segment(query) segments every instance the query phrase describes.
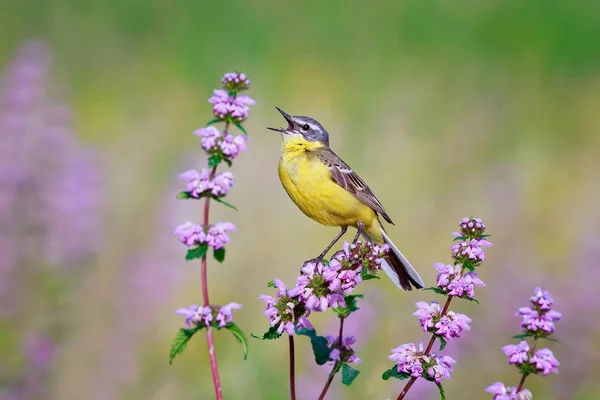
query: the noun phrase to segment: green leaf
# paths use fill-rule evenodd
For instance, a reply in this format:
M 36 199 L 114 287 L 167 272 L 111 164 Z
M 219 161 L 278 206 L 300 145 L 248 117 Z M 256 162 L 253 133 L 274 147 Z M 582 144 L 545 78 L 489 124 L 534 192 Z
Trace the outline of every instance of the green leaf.
M 221 122 L 221 119 L 214 119 L 210 121 L 207 123 L 207 127 L 208 126 Z
M 447 341 L 441 336 L 437 336 L 440 342 L 440 346 L 439 351 L 441 351 L 446 347 L 447 343 Z
M 534 336 L 533 334 L 529 333 L 524 333 L 522 334 L 515 335 L 511 338 L 516 339 L 524 339 L 528 337 Z
M 469 262 L 465 262 L 463 265 L 464 268 L 471 272 L 474 272 L 475 270 L 475 266 L 474 266 Z
M 547 340 L 552 342 L 561 343 L 559 340 L 552 338 L 551 338 L 547 336 L 542 336 L 539 338 Z
M 440 394 L 440 400 L 446 400 L 445 393 L 443 387 L 441 383 L 436 383 L 437 386 L 439 390 Z
M 213 250 L 213 256 L 217 261 L 222 263 L 224 260 L 226 251 L 224 247 L 221 247 L 221 248 Z
M 231 204 L 225 201 L 218 197 L 213 195 L 214 196 L 211 196 L 213 200 L 224 205 L 233 209 L 237 211 L 237 208 Z
M 480 304 L 480 303 L 477 299 L 471 298 L 467 296 L 463 296 L 465 297 L 459 297 L 460 299 L 464 299 L 469 301 L 474 302 L 478 304 Z
M 236 122 L 234 123 L 236 127 L 242 131 L 246 136 L 248 135 L 246 130 L 245 129 L 239 122 Z
M 398 372 L 397 367 L 395 364 L 394 366 L 386 371 L 382 374 L 382 379 L 387 381 L 391 378 L 395 378 L 401 380 L 407 379 L 411 377 L 408 373 Z
M 230 159 L 226 158 L 224 158 L 223 160 L 230 168 L 232 165 L 232 161 Z
M 329 357 L 330 351 L 328 344 L 327 338 L 322 336 L 317 336 L 315 329 L 310 329 L 302 328 L 301 330 L 297 330 L 297 334 L 307 336 L 310 338 L 313 351 L 315 358 L 315 362 L 319 365 L 323 365 L 329 361 Z
M 203 328 L 203 326 L 188 329 L 184 328 L 180 328 L 173 342 L 170 350 L 169 359 L 169 363 L 172 364 L 173 360 L 178 354 L 182 354 L 186 347 L 187 343 L 196 332 Z
M 197 199 L 196 197 L 192 196 L 190 192 L 185 191 L 181 191 L 183 192 L 178 193 L 176 197 L 178 199 Z
M 362 275 L 362 279 L 366 281 L 367 280 L 376 279 L 380 279 L 380 277 L 379 276 L 366 273 L 367 274 Z
M 361 372 L 351 367 L 346 363 L 343 363 L 342 368 L 342 383 L 347 386 L 350 386 L 357 377 L 359 374 Z
M 186 255 L 186 261 L 190 261 L 195 259 L 204 257 L 207 252 L 208 248 L 208 245 L 204 244 L 202 244 L 197 247 L 192 249 L 188 249 L 188 251 Z
M 360 294 L 352 295 L 345 296 L 346 307 L 333 309 L 333 310 L 339 317 L 343 318 L 347 317 L 351 314 L 359 309 L 356 304 L 356 300 L 359 298 L 363 298 L 364 296 Z
M 262 340 L 272 340 L 277 339 L 282 335 L 277 332 L 277 326 L 273 327 L 272 327 L 266 332 L 261 336 L 257 336 L 253 334 L 251 334 L 251 336 L 257 339 Z
M 274 281 L 270 281 L 267 285 L 267 287 L 276 288 L 277 288 L 277 287 Z
M 244 353 L 244 360 L 248 359 L 247 358 L 248 352 L 248 341 L 246 336 L 242 330 L 234 323 L 230 323 L 225 326 L 226 330 L 227 329 L 235 336 L 238 341 L 242 344 Z
M 222 160 L 222 159 L 218 154 L 214 154 L 208 158 L 208 166 L 211 168 L 216 166 L 219 165 Z
M 463 241 L 469 238 L 466 236 L 459 236 L 457 237 L 456 237 L 452 240 L 455 241 Z
M 443 295 L 447 295 L 442 290 L 437 287 L 429 287 L 427 288 L 422 289 L 424 290 L 433 291 L 435 293 Z

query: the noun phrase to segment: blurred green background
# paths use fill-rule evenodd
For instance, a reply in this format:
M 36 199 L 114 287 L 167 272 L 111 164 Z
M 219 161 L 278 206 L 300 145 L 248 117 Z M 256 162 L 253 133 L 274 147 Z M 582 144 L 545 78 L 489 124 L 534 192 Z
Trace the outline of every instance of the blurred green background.
M 499 349 L 519 330 L 516 308 L 526 304 L 536 285 L 551 291 L 564 317 L 550 346 L 562 363 L 560 375 L 530 378 L 527 385 L 537 399 L 600 399 L 598 339 L 600 317 L 596 290 L 600 249 L 600 112 L 600 3 L 591 1 L 541 0 L 470 1 L 302 1 L 143 1 L 7 0 L 0 5 L 0 65 L 7 66 L 22 44 L 31 39 L 45 42 L 52 54 L 51 78 L 60 98 L 72 109 L 78 140 L 99 150 L 102 158 L 101 234 L 95 253 L 56 291 L 46 289 L 51 278 L 35 279 L 22 288 L 23 293 L 44 294 L 37 302 L 51 311 L 58 300 L 64 315 L 51 366 L 43 375 L 44 394 L 7 398 L 80 399 L 211 399 L 213 392 L 204 339 L 200 335 L 170 367 L 166 356 L 172 339 L 183 321 L 173 310 L 201 301 L 199 263 L 185 263 L 185 250 L 171 233 L 176 224 L 201 219 L 200 204 L 173 200 L 183 186 L 176 175 L 206 162 L 193 131 L 212 119 L 208 99 L 224 72 L 243 70 L 253 82 L 249 94 L 257 101 L 247 122 L 249 151 L 237 158 L 232 169 L 237 182 L 229 199 L 240 211 L 214 206 L 211 219 L 237 223 L 225 264 L 208 266 L 212 302 L 245 304 L 234 318 L 247 334 L 264 332 L 268 326 L 258 294 L 271 292 L 265 285 L 276 276 L 291 284 L 303 261 L 316 256 L 337 231 L 306 219 L 289 200 L 276 177 L 280 138 L 263 127 L 282 124 L 276 105 L 292 114 L 313 116 L 330 131 L 332 148 L 370 184 L 396 223 L 387 230 L 429 284 L 435 280 L 434 262 L 450 262 L 451 233 L 464 215 L 483 217 L 494 242 L 480 275 L 488 286 L 479 290 L 481 305 L 457 303 L 454 308 L 473 317 L 472 329 L 448 347 L 457 360 L 452 380 L 445 383 L 449 399 L 491 399 L 483 390 L 497 380 L 516 386 L 519 376 Z M 390 367 L 389 350 L 405 342 L 424 341 L 413 313 L 415 301 L 436 299 L 431 292 L 399 292 L 386 280 L 364 282 L 365 306 L 354 317 L 361 374 L 350 390 L 335 380 L 330 399 L 382 399 L 396 397 L 403 382 L 382 382 L 380 373 Z M 287 341 L 263 342 L 251 339 L 249 359 L 244 362 L 239 344 L 226 332 L 217 332 L 217 350 L 225 399 L 287 399 Z M 27 382 L 28 364 L 19 347 L 27 326 L 45 331 L 44 322 L 24 323 L 33 313 L 23 306 L 20 314 L 2 325 L 0 384 L 8 395 L 14 382 Z M 312 399 L 325 382 L 328 369 L 314 368 L 307 340 L 298 341 L 299 399 Z M 313 316 L 319 331 L 335 330 L 332 314 Z M 408 399 L 437 398 L 425 384 Z

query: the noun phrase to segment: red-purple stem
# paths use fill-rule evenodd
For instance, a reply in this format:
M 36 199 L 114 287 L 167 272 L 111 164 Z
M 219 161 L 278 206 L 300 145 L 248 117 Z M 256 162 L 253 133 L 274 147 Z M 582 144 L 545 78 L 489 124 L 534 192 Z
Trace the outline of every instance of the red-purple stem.
M 218 400 L 222 400 L 223 398 L 218 368 L 212 327 L 210 325 L 206 331 L 208 349 L 212 375 L 216 398 Z M 207 268 L 207 253 L 202 257 L 201 264 L 202 293 L 204 306 L 211 306 L 208 293 Z M 210 201 L 210 197 L 206 197 L 204 205 L 203 226 L 208 226 L 209 222 Z M 211 169 L 210 177 L 211 181 L 215 176 L 217 167 L 216 166 Z M 224 127 L 223 134 L 226 134 L 230 123 L 227 122 Z
M 417 379 L 416 377 L 412 377 L 407 383 L 397 398 L 397 400 L 403 400 L 406 395 L 414 383 Z M 425 350 L 424 355 L 429 355 L 436 339 L 435 333 L 431 338 Z M 440 316 L 444 316 L 447 312 L 453 296 L 448 296 L 447 300 L 443 308 L 442 312 Z
M 336 370 L 337 364 L 338 363 L 334 364 L 333 368 L 323 389 L 318 399 L 318 400 L 322 400 L 324 399 L 329 388 L 337 372 Z M 340 322 L 338 342 L 338 345 L 341 346 L 343 341 L 343 331 L 344 317 L 339 317 Z
M 291 400 L 296 400 L 295 379 L 295 360 L 294 339 L 294 335 L 289 335 L 289 347 L 290 365 L 289 369 L 290 381 L 290 396 Z

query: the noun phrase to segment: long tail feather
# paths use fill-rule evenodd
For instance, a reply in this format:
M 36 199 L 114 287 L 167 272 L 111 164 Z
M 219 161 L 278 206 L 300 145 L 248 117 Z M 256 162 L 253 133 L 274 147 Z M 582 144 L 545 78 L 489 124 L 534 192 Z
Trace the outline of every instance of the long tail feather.
M 423 288 L 425 284 L 420 276 L 392 241 L 383 229 L 381 227 L 381 233 L 385 242 L 390 246 L 391 251 L 387 259 L 382 260 L 381 266 L 384 271 L 398 288 L 405 290 L 412 290 L 413 286 L 418 289 Z

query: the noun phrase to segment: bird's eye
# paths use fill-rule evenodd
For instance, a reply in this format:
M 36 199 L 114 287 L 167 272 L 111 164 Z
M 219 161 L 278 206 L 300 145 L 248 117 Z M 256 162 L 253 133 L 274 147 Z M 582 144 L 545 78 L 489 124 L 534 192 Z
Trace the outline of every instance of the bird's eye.
M 308 131 L 309 129 L 310 128 L 308 124 L 304 124 L 302 127 L 303 130 Z

